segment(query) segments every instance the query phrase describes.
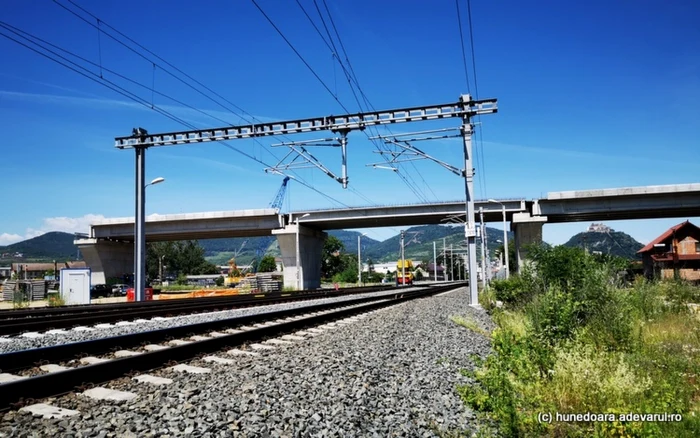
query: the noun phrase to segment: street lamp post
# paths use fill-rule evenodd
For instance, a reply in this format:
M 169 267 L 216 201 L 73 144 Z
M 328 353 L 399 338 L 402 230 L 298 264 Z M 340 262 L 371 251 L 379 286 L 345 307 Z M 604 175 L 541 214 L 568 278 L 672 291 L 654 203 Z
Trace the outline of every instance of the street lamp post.
M 358 286 L 362 286 L 361 276 L 362 272 L 361 253 L 361 237 L 367 236 L 365 232 L 364 234 L 358 235 Z
M 499 204 L 502 206 L 503 228 L 504 254 L 505 252 L 505 278 L 508 279 L 509 277 L 509 263 L 508 248 L 508 244 L 506 216 L 506 209 L 504 204 L 494 199 L 490 199 L 487 201 Z
M 145 301 L 145 295 L 146 281 L 145 238 L 145 190 L 148 186 L 161 183 L 166 180 L 161 177 L 156 178 L 147 184 L 144 183 L 145 163 L 145 148 L 136 148 L 137 152 L 136 167 L 137 165 L 135 219 L 135 254 L 134 261 L 135 265 L 134 274 L 134 279 L 135 301 Z
M 161 255 L 159 258 L 159 279 L 162 285 L 163 281 L 163 260 L 165 256 L 166 255 Z
M 300 267 L 299 263 L 300 259 L 300 249 L 299 226 L 299 220 L 306 217 L 311 214 L 308 213 L 296 218 L 295 222 L 296 228 L 296 282 L 297 290 L 301 290 L 302 286 L 301 284 L 302 280 L 299 273 Z

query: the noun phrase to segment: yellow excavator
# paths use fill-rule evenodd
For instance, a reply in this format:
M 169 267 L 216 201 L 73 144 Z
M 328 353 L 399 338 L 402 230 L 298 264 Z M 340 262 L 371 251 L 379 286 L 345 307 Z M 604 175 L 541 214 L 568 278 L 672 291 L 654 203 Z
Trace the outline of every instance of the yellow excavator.
M 240 283 L 243 278 L 248 277 L 255 276 L 249 273 L 244 276 L 240 270 L 236 265 L 235 258 L 231 258 L 228 263 L 229 267 L 229 271 L 227 276 L 224 280 L 224 285 L 230 287 L 234 287 Z

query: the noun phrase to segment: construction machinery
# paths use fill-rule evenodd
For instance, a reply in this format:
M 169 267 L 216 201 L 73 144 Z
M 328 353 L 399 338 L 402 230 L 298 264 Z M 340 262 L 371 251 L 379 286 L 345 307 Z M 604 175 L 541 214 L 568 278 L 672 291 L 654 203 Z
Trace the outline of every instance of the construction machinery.
M 273 200 L 270 204 L 270 208 L 281 210 L 281 208 L 289 179 L 290 179 L 287 175 L 283 180 L 282 184 Z
M 411 260 L 405 259 L 401 259 L 397 261 L 396 284 L 399 285 L 413 285 L 414 274 L 413 276 L 414 266 Z
M 273 201 L 269 204 L 270 208 L 277 209 L 275 210 L 281 211 L 281 210 L 289 179 L 291 179 L 287 176 L 285 176 L 279 189 Z M 260 242 L 255 250 L 255 258 L 251 265 L 251 269 L 253 273 L 257 273 L 257 267 L 260 261 L 265 254 L 267 247 L 269 243 L 266 239 L 260 239 Z

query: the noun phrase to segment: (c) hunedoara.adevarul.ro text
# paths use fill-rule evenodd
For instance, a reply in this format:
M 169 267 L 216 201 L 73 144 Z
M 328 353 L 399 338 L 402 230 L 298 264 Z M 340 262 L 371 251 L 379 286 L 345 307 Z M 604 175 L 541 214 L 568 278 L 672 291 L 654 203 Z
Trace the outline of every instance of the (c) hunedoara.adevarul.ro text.
M 617 421 L 632 422 L 678 422 L 682 421 L 682 415 L 673 413 L 648 413 L 644 414 L 634 413 L 622 413 L 618 414 L 612 413 L 558 413 L 542 412 L 537 415 L 539 423 L 566 422 L 613 422 Z

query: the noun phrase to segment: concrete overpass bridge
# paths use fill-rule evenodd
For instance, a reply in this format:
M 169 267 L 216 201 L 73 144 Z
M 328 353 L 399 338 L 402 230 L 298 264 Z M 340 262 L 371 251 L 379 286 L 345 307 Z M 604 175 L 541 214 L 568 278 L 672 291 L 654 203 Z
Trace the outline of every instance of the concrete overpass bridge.
M 326 230 L 438 224 L 451 217 L 460 216 L 464 219 L 466 207 L 464 201 L 439 203 L 298 211 L 283 216 L 275 209 L 265 209 L 166 215 L 146 219 L 146 241 L 154 241 L 263 236 L 277 235 L 284 265 L 285 286 L 296 286 L 296 242 L 298 233 L 300 252 L 300 276 L 304 289 L 320 286 L 321 253 Z M 506 207 L 506 216 L 515 235 L 516 251 L 520 263 L 525 256 L 523 249 L 526 244 L 542 242 L 542 225 L 549 223 L 634 219 L 700 217 L 700 183 L 662 186 L 654 186 L 548 193 L 546 198 L 533 200 L 517 199 L 498 200 Z M 91 226 L 89 237 L 75 241 L 93 272 L 93 283 L 104 283 L 106 279 L 133 272 L 134 256 L 134 218 L 108 219 Z M 475 201 L 476 223 L 479 219 L 479 209 L 483 209 L 485 222 L 502 221 L 502 208 L 500 204 L 486 201 Z

